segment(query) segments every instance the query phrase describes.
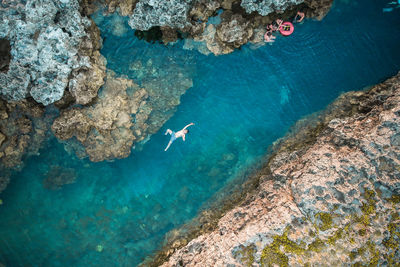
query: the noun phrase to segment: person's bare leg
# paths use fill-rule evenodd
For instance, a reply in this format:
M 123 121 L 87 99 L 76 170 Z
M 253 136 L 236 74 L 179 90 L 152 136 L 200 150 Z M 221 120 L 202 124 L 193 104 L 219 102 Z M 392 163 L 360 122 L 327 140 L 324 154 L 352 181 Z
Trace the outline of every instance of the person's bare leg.
M 165 132 L 165 135 L 170 134 L 172 134 L 172 131 L 170 129 L 166 129 L 168 130 Z
M 170 140 L 167 146 L 164 151 L 167 151 L 171 144 L 172 144 L 172 140 L 171 142 Z

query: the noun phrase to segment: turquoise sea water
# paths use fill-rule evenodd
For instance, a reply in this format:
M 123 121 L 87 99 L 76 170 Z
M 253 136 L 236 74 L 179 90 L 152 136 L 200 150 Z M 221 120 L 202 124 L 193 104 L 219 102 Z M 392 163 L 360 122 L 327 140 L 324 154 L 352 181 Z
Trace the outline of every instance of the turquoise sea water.
M 294 34 L 287 38 L 278 37 L 275 43 L 256 49 L 249 45 L 231 54 L 222 56 L 205 56 L 197 52 L 183 49 L 183 42 L 167 47 L 156 43 L 152 45 L 136 38 L 122 17 L 96 18 L 104 39 L 102 54 L 108 59 L 107 67 L 120 75 L 125 75 L 140 82 L 146 82 L 147 76 L 129 68 L 135 61 L 147 62 L 151 59 L 151 66 L 163 77 L 167 71 L 175 71 L 168 66 L 174 61 L 193 81 L 193 85 L 182 98 L 176 113 L 140 150 L 134 150 L 129 158 L 112 162 L 92 163 L 87 160 L 79 160 L 65 152 L 64 147 L 55 140 L 50 140 L 39 156 L 27 159 L 25 170 L 15 174 L 10 185 L 0 196 L 4 203 L 0 207 L 0 261 L 8 266 L 134 266 L 160 246 L 166 232 L 193 218 L 204 203 L 226 183 L 245 171 L 262 156 L 273 141 L 282 136 L 293 123 L 303 116 L 322 109 L 342 92 L 362 89 L 395 74 L 400 68 L 400 11 L 381 12 L 387 1 L 362 0 L 356 1 L 336 1 L 333 9 L 322 22 L 310 21 L 296 27 Z M 76 183 L 64 186 L 61 190 L 51 191 L 43 187 L 43 180 L 51 164 L 75 169 L 77 176 Z M 186 142 L 177 139 L 168 152 L 162 151 L 170 138 L 162 135 L 168 127 L 176 131 L 191 121 L 197 124 L 190 129 Z

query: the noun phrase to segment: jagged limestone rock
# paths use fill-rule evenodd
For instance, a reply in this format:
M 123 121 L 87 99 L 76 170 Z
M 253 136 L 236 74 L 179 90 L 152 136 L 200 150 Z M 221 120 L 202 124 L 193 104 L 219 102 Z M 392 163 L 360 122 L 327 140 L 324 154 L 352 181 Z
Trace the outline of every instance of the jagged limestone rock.
M 174 28 L 181 29 L 188 25 L 187 18 L 187 14 L 191 6 L 192 0 L 181 0 L 167 1 L 145 0 L 140 0 L 136 4 L 135 8 L 131 17 L 130 16 L 129 24 L 133 29 L 142 30 L 142 31 L 147 30 L 155 26 L 168 26 Z
M 76 92 L 78 87 L 85 87 L 89 98 L 93 98 L 102 83 L 105 73 L 103 69 L 104 64 L 93 51 L 100 48 L 92 44 L 97 40 L 90 40 L 94 36 L 88 31 L 93 30 L 91 20 L 81 15 L 79 11 L 80 7 L 77 0 L 46 0 L 38 1 L 32 0 L 24 1 L 15 0 L 2 3 L 0 11 L 0 38 L 7 40 L 10 44 L 11 50 L 11 58 L 7 70 L 0 72 L 0 96 L 7 100 L 18 101 L 30 96 L 40 103 L 47 105 L 59 100 L 63 96 L 64 90 L 68 88 L 71 77 L 75 79 L 71 90 Z M 86 104 L 89 100 L 77 98 L 77 103 Z M 97 73 L 94 77 L 91 72 Z M 83 78 L 87 74 L 89 78 Z
M 281 13 L 286 9 L 289 7 L 300 4 L 301 3 L 305 1 L 303 0 L 264 0 L 260 1 L 250 0 L 242 0 L 241 2 L 241 6 L 245 9 L 247 13 L 251 13 L 255 11 L 259 13 L 260 15 L 265 16 L 273 12 Z

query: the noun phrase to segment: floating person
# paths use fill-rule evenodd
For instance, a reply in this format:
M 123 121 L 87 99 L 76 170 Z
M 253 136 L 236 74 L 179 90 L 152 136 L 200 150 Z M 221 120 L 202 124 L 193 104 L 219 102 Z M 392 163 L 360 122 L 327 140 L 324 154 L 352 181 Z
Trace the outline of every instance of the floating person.
M 190 132 L 189 131 L 187 128 L 190 126 L 194 125 L 194 123 L 189 123 L 191 124 L 186 125 L 183 129 L 177 132 L 175 132 L 169 129 L 167 129 L 166 133 L 165 131 L 165 135 L 170 134 L 171 136 L 170 140 L 167 146 L 164 151 L 167 151 L 170 146 L 176 139 L 181 137 L 183 140 L 184 142 L 185 140 L 185 135 Z
M 305 17 L 305 13 L 300 11 L 298 11 L 293 21 L 294 23 L 298 23 L 302 22 Z

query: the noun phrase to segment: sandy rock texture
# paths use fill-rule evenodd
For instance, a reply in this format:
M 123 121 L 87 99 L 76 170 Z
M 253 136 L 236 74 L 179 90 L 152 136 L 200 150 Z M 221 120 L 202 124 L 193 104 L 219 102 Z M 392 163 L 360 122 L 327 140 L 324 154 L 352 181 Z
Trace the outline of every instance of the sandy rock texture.
M 104 59 L 98 52 L 101 45 L 98 29 L 90 19 L 80 14 L 80 6 L 77 0 L 50 0 L 40 1 L 30 0 L 26 1 L 16 0 L 2 1 L 0 9 L 0 95 L 3 99 L 17 101 L 31 96 L 36 102 L 46 105 L 50 104 L 62 98 L 65 90 L 68 89 L 75 98 L 78 104 L 87 104 L 97 95 L 97 91 L 102 84 L 105 73 L 105 64 Z
M 235 0 L 220 0 L 214 1 L 208 0 L 184 1 L 180 0 L 168 1 L 140 0 L 119 1 L 111 0 L 106 2 L 109 13 L 118 10 L 121 15 L 130 17 L 129 24 L 132 28 L 141 31 L 150 31 L 143 36 L 154 35 L 155 39 L 161 37 L 164 43 L 173 43 L 180 36 L 186 39 L 185 49 L 196 49 L 205 54 L 212 53 L 216 55 L 231 53 L 235 49 L 249 42 L 256 43 L 262 45 L 266 25 L 278 18 L 288 19 L 295 16 L 298 10 L 304 11 L 307 17 L 322 19 L 328 12 L 332 4 L 333 0 L 265 0 L 261 1 Z M 215 19 L 219 23 L 213 23 Z
M 366 91 L 346 93 L 320 114 L 298 123 L 297 129 L 276 144 L 272 154 L 260 172 L 249 179 L 253 181 L 253 189 L 239 193 L 240 198 L 229 200 L 236 203 L 233 208 L 225 209 L 214 222 L 205 218 L 214 211 L 205 211 L 192 223 L 197 226 L 197 232 L 176 229 L 168 235 L 173 238 L 150 265 L 159 265 L 166 259 L 162 266 L 314 266 L 325 265 L 330 266 L 351 265 L 396 266 L 400 261 L 400 93 L 400 74 Z
M 137 142 L 142 142 L 161 127 L 172 115 L 176 107 L 180 102 L 180 97 L 186 90 L 192 86 L 192 81 L 185 77 L 177 78 L 170 88 L 163 79 L 157 79 L 146 82 L 141 87 L 132 80 L 124 77 L 117 77 L 112 71 L 108 71 L 106 82 L 99 94 L 99 96 L 91 106 L 83 107 L 75 107 L 63 110 L 58 118 L 56 118 L 52 126 L 52 130 L 58 139 L 67 140 L 65 149 L 73 151 L 80 157 L 89 156 L 90 160 L 95 162 L 117 158 L 124 158 L 130 155 L 131 150 Z
M 6 101 L 0 99 L 0 192 L 4 190 L 9 181 L 10 171 L 13 170 L 20 170 L 23 166 L 22 160 L 24 156 L 37 155 L 43 141 L 48 137 L 47 130 L 50 126 L 51 117 L 49 115 L 45 115 L 43 106 L 30 99 L 8 104 Z

